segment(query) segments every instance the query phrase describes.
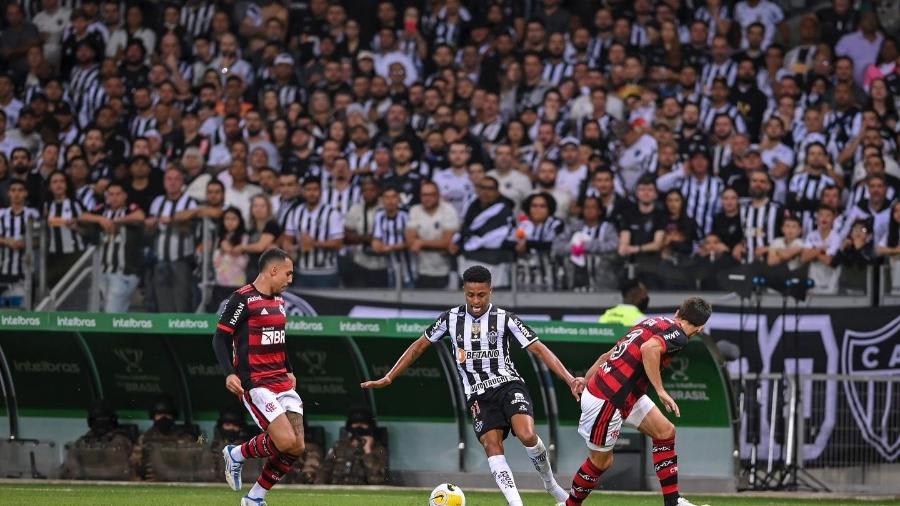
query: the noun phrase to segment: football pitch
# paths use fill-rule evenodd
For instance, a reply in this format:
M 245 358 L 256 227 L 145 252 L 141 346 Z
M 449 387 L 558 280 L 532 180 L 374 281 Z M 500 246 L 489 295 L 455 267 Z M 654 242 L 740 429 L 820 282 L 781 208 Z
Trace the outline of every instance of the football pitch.
M 164 486 L 130 485 L 90 485 L 70 483 L 51 483 L 41 484 L 4 481 L 0 486 L 0 496 L 4 505 L 145 505 L 149 506 L 180 505 L 194 506 L 239 504 L 241 495 L 223 487 L 178 485 Z M 398 489 L 394 490 L 355 488 L 284 487 L 280 490 L 274 489 L 267 497 L 270 506 L 425 506 L 428 502 L 428 491 L 419 489 Z M 697 504 L 705 503 L 711 506 L 740 505 L 753 506 L 812 505 L 829 506 L 846 505 L 885 506 L 898 504 L 897 500 L 854 500 L 843 498 L 815 498 L 804 499 L 780 497 L 724 496 L 692 496 L 688 497 Z M 655 494 L 618 494 L 599 491 L 592 494 L 585 505 L 658 506 L 662 503 L 660 496 Z M 472 491 L 467 494 L 467 506 L 506 506 L 500 492 Z M 525 492 L 521 495 L 526 505 L 553 505 L 552 499 L 545 493 Z

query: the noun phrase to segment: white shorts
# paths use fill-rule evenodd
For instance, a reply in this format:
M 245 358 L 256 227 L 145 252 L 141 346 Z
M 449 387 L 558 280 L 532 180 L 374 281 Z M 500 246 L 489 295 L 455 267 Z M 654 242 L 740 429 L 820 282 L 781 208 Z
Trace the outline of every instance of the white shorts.
M 244 404 L 259 427 L 265 431 L 270 423 L 282 414 L 288 411 L 303 415 L 303 403 L 298 394 L 292 389 L 277 394 L 266 388 L 258 387 L 245 392 L 242 398 Z
M 583 390 L 581 401 L 582 409 L 578 431 L 584 438 L 589 449 L 604 452 L 611 451 L 618 439 L 623 422 L 622 415 L 619 409 L 614 407 L 610 401 L 596 397 L 587 390 Z M 633 428 L 637 428 L 646 416 L 656 406 L 646 394 L 637 400 L 628 417 L 624 420 L 624 424 Z

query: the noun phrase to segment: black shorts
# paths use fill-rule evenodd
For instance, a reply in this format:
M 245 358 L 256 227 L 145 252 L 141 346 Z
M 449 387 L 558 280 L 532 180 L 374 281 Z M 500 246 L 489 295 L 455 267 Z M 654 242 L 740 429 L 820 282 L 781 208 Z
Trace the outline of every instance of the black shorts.
M 511 419 L 513 415 L 524 414 L 534 418 L 533 403 L 526 385 L 521 381 L 511 381 L 496 387 L 492 388 L 481 394 L 472 395 L 467 402 L 467 407 L 473 419 L 473 428 L 477 439 L 490 430 L 499 429 L 504 429 L 504 439 L 509 435 L 511 428 Z

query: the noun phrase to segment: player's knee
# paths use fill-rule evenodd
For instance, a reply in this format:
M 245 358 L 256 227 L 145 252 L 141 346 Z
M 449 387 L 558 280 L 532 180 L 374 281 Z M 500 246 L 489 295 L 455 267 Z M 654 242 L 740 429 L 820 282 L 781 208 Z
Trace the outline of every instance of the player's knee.
M 298 455 L 298 456 L 303 454 L 305 450 L 305 440 L 301 437 L 295 437 L 295 442 L 292 453 L 294 455 Z
M 488 456 L 501 455 L 504 453 L 503 447 L 502 443 L 491 441 L 487 442 L 482 442 L 485 451 Z
M 658 439 L 666 440 L 675 438 L 676 430 L 674 425 L 670 422 L 666 421 L 666 423 L 659 428 L 654 438 Z
M 611 467 L 614 459 L 613 454 L 610 450 L 609 452 L 591 452 L 590 457 L 591 463 L 600 470 L 604 471 Z
M 518 438 L 524 445 L 528 447 L 532 447 L 537 444 L 538 438 L 534 430 L 525 430 L 520 433 L 517 432 L 516 434 Z

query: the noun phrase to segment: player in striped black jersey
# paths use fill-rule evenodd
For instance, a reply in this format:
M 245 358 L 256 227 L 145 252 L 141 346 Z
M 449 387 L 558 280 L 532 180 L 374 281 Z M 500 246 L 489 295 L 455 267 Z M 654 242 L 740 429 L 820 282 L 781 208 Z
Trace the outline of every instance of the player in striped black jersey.
M 581 415 L 578 431 L 584 438 L 590 454 L 575 474 L 569 498 L 556 506 L 576 506 L 581 504 L 598 484 L 601 474 L 613 464 L 613 451 L 623 423 L 633 427 L 653 439 L 652 458 L 666 506 L 694 506 L 679 494 L 677 458 L 675 450 L 675 427 L 645 393 L 651 384 L 666 410 L 680 417 L 680 411 L 675 401 L 664 389 L 661 377 L 661 368 L 669 364 L 673 355 L 687 346 L 690 337 L 702 331 L 711 314 L 711 306 L 701 298 L 694 297 L 684 300 L 673 318 L 658 317 L 645 319 L 633 327 L 612 349 L 600 356 L 587 372 L 587 388 L 581 399 Z
M 503 442 L 511 430 L 524 445 L 527 453 L 544 482 L 545 489 L 559 502 L 569 495 L 555 482 L 546 449 L 535 431 L 531 397 L 510 356 L 510 343 L 515 342 L 532 353 L 567 384 L 577 400 L 584 388 L 584 378 L 572 376 L 555 355 L 538 339 L 537 335 L 514 314 L 491 304 L 491 274 L 483 266 L 472 266 L 463 273 L 466 304 L 446 311 L 407 349 L 388 373 L 382 379 L 361 383 L 362 388 L 385 388 L 433 344 L 448 336 L 457 360 L 457 370 L 467 398 L 467 406 L 473 417 L 474 430 L 486 453 L 492 475 L 510 506 L 521 506 L 522 502 L 504 454 Z

